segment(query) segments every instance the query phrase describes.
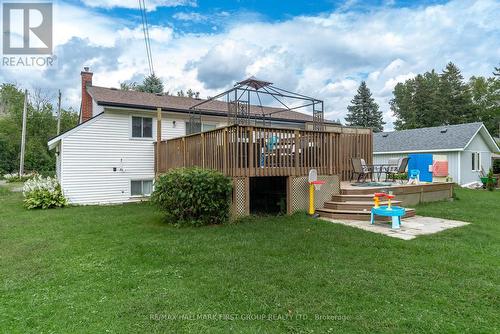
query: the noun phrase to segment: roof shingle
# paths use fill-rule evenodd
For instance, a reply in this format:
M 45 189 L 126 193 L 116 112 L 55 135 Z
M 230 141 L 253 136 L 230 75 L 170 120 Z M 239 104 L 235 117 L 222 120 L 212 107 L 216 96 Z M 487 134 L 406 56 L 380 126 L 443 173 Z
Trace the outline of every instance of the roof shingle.
M 156 110 L 159 106 L 164 110 L 168 110 L 184 112 L 189 112 L 190 107 L 205 100 L 199 99 L 166 95 L 159 95 L 148 93 L 133 91 L 129 91 L 95 86 L 91 86 L 86 89 L 98 105 L 131 107 Z M 252 105 L 250 109 L 250 114 L 260 118 L 263 109 L 265 114 L 274 113 L 266 117 L 267 119 L 306 122 L 313 122 L 312 116 L 307 114 L 295 111 L 290 111 L 282 108 L 268 107 L 263 107 Z M 203 105 L 202 111 L 206 114 L 210 114 L 222 116 L 227 115 L 227 103 L 220 101 L 213 101 Z M 324 122 L 333 123 L 329 121 Z
M 398 131 L 377 133 L 374 134 L 374 153 L 391 152 L 421 151 L 428 150 L 442 151 L 457 149 L 463 149 L 468 143 L 474 135 L 483 125 L 481 122 L 471 123 L 433 127 Z

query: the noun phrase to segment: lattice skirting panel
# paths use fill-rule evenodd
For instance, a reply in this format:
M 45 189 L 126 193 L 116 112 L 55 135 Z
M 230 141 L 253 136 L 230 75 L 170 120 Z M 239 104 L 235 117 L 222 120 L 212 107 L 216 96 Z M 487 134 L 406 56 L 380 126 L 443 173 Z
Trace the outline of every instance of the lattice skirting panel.
M 249 178 L 244 177 L 242 178 L 233 178 L 233 188 L 232 207 L 233 217 L 234 219 L 238 218 L 243 217 L 249 214 Z
M 289 200 L 289 206 L 288 213 L 292 213 L 294 212 L 308 209 L 309 201 L 309 188 L 308 179 L 306 176 L 298 177 L 291 177 L 289 179 L 289 192 L 288 196 Z M 318 180 L 322 180 L 327 182 L 321 187 L 321 190 L 315 192 L 315 208 L 322 208 L 325 202 L 331 200 L 332 195 L 336 194 L 340 194 L 340 179 L 338 175 L 324 175 L 318 176 Z

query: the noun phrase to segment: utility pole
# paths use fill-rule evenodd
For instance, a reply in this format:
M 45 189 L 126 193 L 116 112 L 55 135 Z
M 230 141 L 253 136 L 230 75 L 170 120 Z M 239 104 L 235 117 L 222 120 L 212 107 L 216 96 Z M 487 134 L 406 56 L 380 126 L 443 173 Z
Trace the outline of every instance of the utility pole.
M 21 146 L 20 159 L 19 176 L 22 176 L 24 173 L 24 157 L 25 153 L 26 133 L 26 127 L 27 111 L 28 97 L 28 93 L 27 89 L 25 89 L 24 94 L 24 105 L 23 109 L 22 128 Z
M 59 88 L 58 95 L 58 107 L 57 130 L 57 135 L 61 134 L 60 133 L 61 123 L 61 92 Z

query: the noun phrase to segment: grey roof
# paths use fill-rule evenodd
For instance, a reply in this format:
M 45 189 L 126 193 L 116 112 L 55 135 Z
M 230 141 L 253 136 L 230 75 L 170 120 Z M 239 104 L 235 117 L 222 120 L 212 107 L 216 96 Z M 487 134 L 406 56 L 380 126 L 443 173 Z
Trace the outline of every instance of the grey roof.
M 482 122 L 471 123 L 425 128 L 378 133 L 374 134 L 374 153 L 387 152 L 426 151 L 443 151 L 459 149 L 464 149 L 469 142 L 478 130 L 482 127 Z

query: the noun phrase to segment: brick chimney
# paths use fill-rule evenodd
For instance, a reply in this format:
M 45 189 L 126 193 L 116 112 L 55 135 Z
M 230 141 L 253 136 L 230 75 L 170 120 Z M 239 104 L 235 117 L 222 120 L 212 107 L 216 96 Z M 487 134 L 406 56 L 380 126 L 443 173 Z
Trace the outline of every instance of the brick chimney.
M 93 73 L 89 71 L 89 67 L 84 67 L 84 69 L 81 73 L 81 90 L 82 88 L 81 97 L 81 113 L 80 124 L 90 119 L 93 115 L 93 109 L 92 98 L 87 91 L 87 87 L 92 86 L 92 79 Z

